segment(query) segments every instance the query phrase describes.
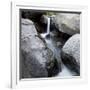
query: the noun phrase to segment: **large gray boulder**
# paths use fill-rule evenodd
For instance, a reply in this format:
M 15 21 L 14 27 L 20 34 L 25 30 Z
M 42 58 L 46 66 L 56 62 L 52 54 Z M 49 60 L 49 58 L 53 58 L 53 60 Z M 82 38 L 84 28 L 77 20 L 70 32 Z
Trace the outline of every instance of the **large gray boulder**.
M 21 22 L 21 45 L 20 43 L 21 47 L 21 78 L 30 78 L 45 77 L 52 76 L 56 74 L 57 72 L 58 74 L 58 70 L 57 61 L 54 56 L 51 50 L 47 48 L 45 43 L 38 35 L 34 25 L 32 21 L 26 19 L 22 19 Z
M 61 55 L 62 59 L 62 60 L 66 66 L 70 68 L 71 70 L 77 72 L 75 73 L 80 74 L 80 34 L 77 34 L 73 35 L 70 39 L 69 37 L 69 41 L 68 39 L 67 41 L 64 46 L 63 46 Z
M 75 33 L 80 33 L 80 14 L 68 13 L 58 13 L 54 16 L 56 17 L 53 17 L 53 21 L 56 27 L 56 29 L 57 27 L 59 31 L 62 32 L 66 33 L 70 35 L 77 34 Z

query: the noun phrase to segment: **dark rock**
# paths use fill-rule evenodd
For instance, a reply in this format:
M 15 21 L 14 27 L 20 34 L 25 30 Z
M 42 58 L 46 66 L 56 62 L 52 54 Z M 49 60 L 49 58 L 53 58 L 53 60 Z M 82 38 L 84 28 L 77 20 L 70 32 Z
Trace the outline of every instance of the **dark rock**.
M 77 74 L 78 76 L 80 73 L 80 36 L 81 35 L 77 34 L 73 36 L 68 40 L 67 41 L 63 47 L 62 49 L 61 56 L 63 63 L 73 71 L 75 71 Z
M 46 37 L 46 39 L 50 39 L 50 34 L 47 34 Z
M 47 70 L 49 73 L 48 72 L 48 77 L 56 76 L 58 73 L 58 71 L 59 73 L 61 69 L 61 65 L 60 67 L 61 63 L 60 65 L 56 59 L 51 62 L 46 64 L 47 68 Z
M 39 18 L 38 22 L 35 22 L 35 26 L 37 30 L 39 33 L 43 33 L 47 32 L 47 24 L 48 20 L 47 22 L 48 16 L 46 15 L 42 15 L 40 19 Z
M 43 24 L 42 22 L 38 21 L 39 22 L 35 22 L 35 26 L 38 32 L 39 33 L 43 33 L 47 32 L 47 24 Z
M 21 14 L 22 18 L 29 19 L 35 22 L 39 21 L 42 15 L 46 13 L 46 12 L 43 11 L 33 10 L 22 9 L 21 12 Z
M 29 77 L 33 78 L 42 77 L 46 77 L 50 76 L 49 77 L 53 76 L 59 72 L 58 66 L 57 65 L 57 61 L 54 56 L 53 52 L 48 48 L 47 47 L 45 43 L 39 36 L 37 33 L 37 32 L 33 23 L 31 22 L 33 21 L 29 21 L 26 19 L 22 19 L 21 22 L 22 20 L 21 25 L 21 44 L 20 42 L 21 48 L 21 62 L 20 60 L 21 64 L 21 78 L 31 78 Z
M 46 15 L 42 15 L 41 19 L 40 17 L 40 22 L 44 23 L 42 24 L 47 24 L 48 20 L 48 16 Z

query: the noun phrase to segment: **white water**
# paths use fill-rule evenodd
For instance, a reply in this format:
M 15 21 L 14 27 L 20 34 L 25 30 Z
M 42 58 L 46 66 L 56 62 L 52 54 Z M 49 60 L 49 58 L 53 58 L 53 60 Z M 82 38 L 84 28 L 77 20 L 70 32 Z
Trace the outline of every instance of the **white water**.
M 48 17 L 47 29 L 47 34 L 50 34 L 50 18 Z
M 46 37 L 46 36 L 50 34 L 50 18 L 48 16 L 47 21 L 47 32 L 40 35 L 44 38 Z

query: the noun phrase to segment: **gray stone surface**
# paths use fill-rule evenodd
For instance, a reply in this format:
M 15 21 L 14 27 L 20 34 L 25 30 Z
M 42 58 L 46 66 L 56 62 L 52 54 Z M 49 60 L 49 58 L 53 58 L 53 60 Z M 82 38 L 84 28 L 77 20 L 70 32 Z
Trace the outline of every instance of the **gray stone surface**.
M 33 78 L 42 77 L 46 77 L 54 75 L 57 72 L 59 72 L 54 70 L 58 70 L 58 68 L 56 64 L 57 64 L 57 62 L 51 50 L 47 48 L 45 43 L 43 41 L 38 35 L 33 23 L 34 22 L 24 19 L 20 20 L 22 21 L 21 24 L 21 78 L 28 78 L 32 77 Z
M 32 36 L 37 35 L 38 35 L 35 27 L 33 22 L 31 20 L 27 19 L 21 19 L 21 35 L 22 37 L 20 38 L 28 37 L 32 35 Z M 22 29 L 23 29 L 23 30 L 22 31 Z
M 80 73 L 80 34 L 77 34 L 73 35 L 70 39 L 69 37 L 69 41 L 68 39 L 67 41 L 63 47 L 62 50 L 62 59 L 64 63 L 68 65 L 68 67 L 77 72 L 78 73 Z
M 68 13 L 60 13 L 56 14 L 57 15 L 53 18 L 53 22 L 55 23 L 55 25 L 59 30 L 60 31 L 68 34 L 71 35 L 78 33 L 80 33 L 80 14 Z

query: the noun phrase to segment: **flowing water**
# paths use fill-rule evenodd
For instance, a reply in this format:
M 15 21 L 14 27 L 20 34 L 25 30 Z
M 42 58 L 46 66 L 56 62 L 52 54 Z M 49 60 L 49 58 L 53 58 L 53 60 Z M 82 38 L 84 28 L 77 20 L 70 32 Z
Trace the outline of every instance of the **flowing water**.
M 50 18 L 48 18 L 47 27 L 47 32 L 46 33 L 42 33 L 41 36 L 46 42 L 48 48 L 51 49 L 54 54 L 56 58 L 56 59 L 60 59 L 62 57 L 60 55 L 62 46 L 63 44 L 62 45 L 63 40 L 59 37 L 54 37 L 52 36 L 50 34 Z M 61 77 L 59 76 L 63 77 L 67 76 L 71 76 L 75 75 L 75 73 L 70 71 L 63 63 L 62 65 L 62 71 L 59 73 L 58 74 L 56 77 Z M 49 38 L 46 38 L 47 35 L 50 35 L 50 36 Z
M 50 18 L 48 16 L 47 23 L 47 31 L 48 32 L 44 33 L 41 34 L 42 38 L 46 38 L 46 36 L 50 34 Z
M 48 18 L 47 29 L 47 34 L 50 34 L 50 18 Z

